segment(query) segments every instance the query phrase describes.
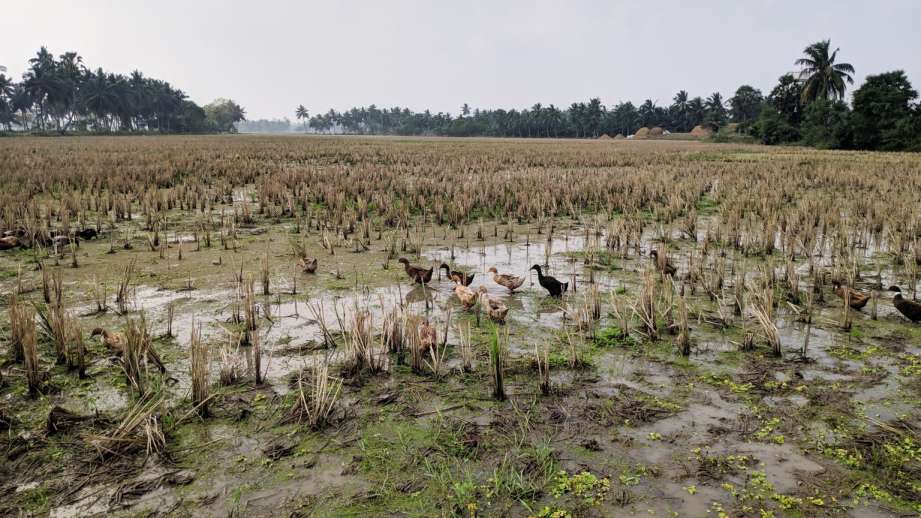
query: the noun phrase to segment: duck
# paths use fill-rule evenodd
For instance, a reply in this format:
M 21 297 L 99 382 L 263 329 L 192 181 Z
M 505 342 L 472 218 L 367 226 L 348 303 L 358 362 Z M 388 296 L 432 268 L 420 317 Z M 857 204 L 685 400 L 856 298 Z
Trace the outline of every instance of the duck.
M 477 292 L 460 282 L 455 281 L 454 291 L 460 301 L 465 309 L 469 309 L 475 305 L 477 301 Z
M 839 281 L 833 281 L 834 293 L 843 300 L 847 294 L 849 298 L 849 306 L 855 310 L 859 310 L 866 306 L 866 305 L 870 299 L 870 296 L 859 292 L 853 289 L 841 285 Z
M 88 240 L 95 239 L 98 235 L 98 231 L 93 228 L 90 227 L 83 229 L 76 232 L 76 236 L 84 240 Z
M 672 264 L 670 260 L 666 257 L 664 261 L 660 263 L 658 252 L 656 249 L 650 250 L 650 255 L 654 262 L 658 270 L 664 274 L 670 276 L 674 276 L 677 272 L 677 268 Z
M 481 305 L 486 311 L 491 320 L 500 323 L 504 323 L 509 310 L 508 306 L 497 299 L 489 296 L 485 286 L 481 286 L 478 290 L 480 302 Z
M 0 237 L 0 251 L 6 250 L 10 250 L 16 248 L 20 246 L 20 240 L 15 236 L 10 236 Z
M 902 295 L 899 286 L 890 286 L 889 291 L 895 292 L 895 296 L 893 298 L 893 305 L 897 310 L 912 322 L 917 322 L 921 321 L 921 303 L 905 299 Z
M 411 265 L 408 259 L 402 257 L 397 260 L 403 264 L 406 273 L 415 283 L 422 284 L 427 284 L 430 282 L 434 268 L 432 266 L 427 270 L 419 266 Z
M 508 289 L 511 294 L 524 283 L 526 277 L 520 277 L 507 274 L 500 274 L 495 267 L 490 267 L 488 272 L 492 273 L 492 277 L 494 282 Z
M 434 350 L 437 343 L 437 328 L 426 319 L 421 325 L 419 329 L 419 345 L 420 351 L 424 354 L 431 350 Z
M 111 332 L 103 327 L 95 327 L 91 333 L 91 338 L 97 336 L 102 336 L 102 340 L 112 353 L 121 358 L 125 351 L 126 343 L 124 338 L 121 334 Z M 160 357 L 153 348 L 148 348 L 147 353 L 147 360 L 152 363 L 159 369 L 161 373 L 165 373 L 166 369 Z
M 464 286 L 469 286 L 472 282 L 476 274 L 468 274 L 464 272 L 458 271 L 452 271 L 446 263 L 442 263 L 438 268 L 445 270 L 447 277 L 452 281 L 456 283 L 463 283 Z
M 557 279 L 551 276 L 547 276 L 543 275 L 540 265 L 535 264 L 529 269 L 537 271 L 539 284 L 548 291 L 551 296 L 558 297 L 560 296 L 568 290 L 568 282 L 564 283 L 559 282 Z
M 303 272 L 309 274 L 313 274 L 316 272 L 318 265 L 318 259 L 314 258 L 310 259 L 303 256 L 299 261 L 299 265 Z

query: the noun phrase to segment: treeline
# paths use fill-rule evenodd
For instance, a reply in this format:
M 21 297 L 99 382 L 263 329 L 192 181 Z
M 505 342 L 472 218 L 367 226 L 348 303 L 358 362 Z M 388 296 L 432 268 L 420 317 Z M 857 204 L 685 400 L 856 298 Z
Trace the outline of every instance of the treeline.
M 315 132 L 353 134 L 595 138 L 601 136 L 631 135 L 641 128 L 659 127 L 667 131 L 685 133 L 699 126 L 702 134 L 715 132 L 717 138 L 741 136 L 767 144 L 795 143 L 824 148 L 883 150 L 921 150 L 921 107 L 914 102 L 918 95 L 902 70 L 871 76 L 854 92 L 852 106 L 844 101 L 847 85 L 853 84 L 854 67 L 837 61 L 838 51 L 826 40 L 811 44 L 794 64 L 801 68 L 798 74 L 784 74 L 767 95 L 749 85 L 740 86 L 727 101 L 717 92 L 705 97 L 691 97 L 685 90 L 678 91 L 669 106 L 658 106 L 650 99 L 637 106 L 627 101 L 608 108 L 597 98 L 572 104 L 567 108 L 538 104 L 523 110 L 473 110 L 465 103 L 457 117 L 448 113 L 416 112 L 399 107 L 381 109 L 373 105 L 309 116 L 302 104 L 294 113 Z
M 100 68 L 92 69 L 85 65 L 82 57 L 75 52 L 67 52 L 56 57 L 43 46 L 29 62 L 29 66 L 18 83 L 0 72 L 0 126 L 8 131 L 41 132 L 148 132 L 181 133 L 224 132 L 235 131 L 233 124 L 245 118 L 245 110 L 233 101 L 221 99 L 202 107 L 191 101 L 183 91 L 162 80 L 148 77 L 136 70 L 129 75 L 108 72 Z
M 765 144 L 799 143 L 810 146 L 829 149 L 896 150 L 921 151 L 921 106 L 912 103 L 918 96 L 903 71 L 893 71 L 877 75 L 868 76 L 866 82 L 854 92 L 851 106 L 839 98 L 827 97 L 804 102 L 803 84 L 790 75 L 782 76 L 753 123 L 741 129 Z
M 518 137 L 597 137 L 603 134 L 611 136 L 634 134 L 639 128 L 658 126 L 673 132 L 687 132 L 698 125 L 721 126 L 732 120 L 744 120 L 745 110 L 728 109 L 720 93 L 715 93 L 705 99 L 698 97 L 690 98 L 688 92 L 682 91 L 675 96 L 673 104 L 667 107 L 658 106 L 650 99 L 638 106 L 630 102 L 621 103 L 609 109 L 597 98 L 572 104 L 567 108 L 537 104 L 528 109 L 492 110 L 471 109 L 465 104 L 457 118 L 448 113 L 416 112 L 400 107 L 380 109 L 373 105 L 340 112 L 334 110 L 310 117 L 308 126 L 315 131 L 323 133 L 336 132 L 365 134 L 471 136 Z

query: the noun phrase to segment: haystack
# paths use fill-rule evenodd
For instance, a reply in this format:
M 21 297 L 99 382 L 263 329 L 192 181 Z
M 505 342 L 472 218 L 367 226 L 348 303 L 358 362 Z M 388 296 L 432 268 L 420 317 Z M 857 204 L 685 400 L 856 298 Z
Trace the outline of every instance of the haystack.
M 634 139 L 644 139 L 649 138 L 649 134 L 650 132 L 649 128 L 643 127 L 636 131 L 634 135 Z
M 697 125 L 691 130 L 690 134 L 697 138 L 707 138 L 712 135 L 712 131 L 708 128 L 701 125 Z
M 610 140 L 611 138 L 610 136 L 605 133 L 598 137 L 599 140 Z
M 651 138 L 659 137 L 663 135 L 664 133 L 664 129 L 660 127 L 657 126 L 650 129 L 649 132 L 648 136 Z
M 621 140 L 625 139 L 625 136 L 623 134 L 619 133 L 614 137 L 614 140 Z

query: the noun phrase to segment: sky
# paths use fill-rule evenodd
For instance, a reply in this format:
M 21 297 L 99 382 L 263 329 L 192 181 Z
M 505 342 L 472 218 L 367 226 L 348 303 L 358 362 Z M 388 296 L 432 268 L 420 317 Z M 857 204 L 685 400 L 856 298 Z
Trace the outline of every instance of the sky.
M 367 0 L 310 1 L 280 0 L 33 0 L 5 3 L 0 16 L 0 63 L 17 79 L 42 44 L 55 54 L 76 50 L 89 66 L 127 74 L 135 69 L 171 83 L 202 105 L 222 96 L 244 105 L 249 119 L 291 117 L 300 103 L 314 113 L 371 105 L 457 113 L 462 104 L 483 108 L 525 108 L 539 102 L 563 107 L 598 96 L 608 107 L 625 100 L 639 104 L 647 98 L 666 106 L 679 89 L 704 97 L 717 90 L 729 97 L 739 85 L 749 84 L 767 93 L 781 74 L 796 70 L 794 62 L 809 43 L 828 38 L 841 49 L 838 60 L 854 64 L 858 86 L 868 75 L 901 68 L 921 90 L 921 39 L 916 26 L 921 17 L 920 0 L 770 0 L 636 1 L 614 0 L 451 1 Z

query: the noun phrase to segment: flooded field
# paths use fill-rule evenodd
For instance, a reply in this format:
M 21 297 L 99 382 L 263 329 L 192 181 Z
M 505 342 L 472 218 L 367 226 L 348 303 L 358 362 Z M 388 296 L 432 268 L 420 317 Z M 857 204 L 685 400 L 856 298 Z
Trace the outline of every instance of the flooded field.
M 921 249 L 915 194 L 921 183 L 921 158 L 913 155 L 840 153 L 687 143 L 179 137 L 0 141 L 0 162 L 5 174 L 3 226 L 21 242 L 0 254 L 2 337 L 0 515 L 228 516 L 910 516 L 921 514 L 921 329 L 896 302 L 896 285 L 907 303 L 916 296 Z M 467 304 L 440 264 L 470 276 L 474 299 Z M 558 298 L 543 287 L 534 266 L 568 286 Z M 490 268 L 525 279 L 514 292 L 494 281 Z M 433 273 L 424 283 L 415 283 L 399 260 Z M 33 196 L 19 200 L 8 185 L 17 182 Z M 100 235 L 74 241 L 88 227 Z

